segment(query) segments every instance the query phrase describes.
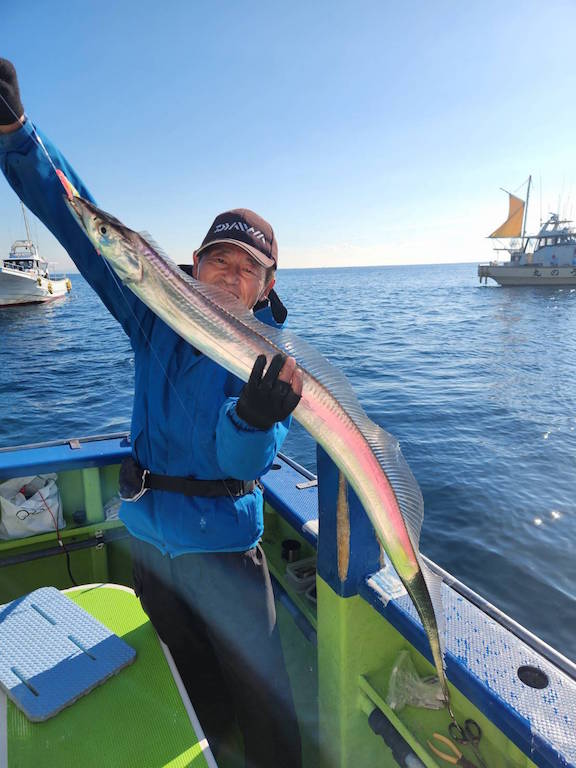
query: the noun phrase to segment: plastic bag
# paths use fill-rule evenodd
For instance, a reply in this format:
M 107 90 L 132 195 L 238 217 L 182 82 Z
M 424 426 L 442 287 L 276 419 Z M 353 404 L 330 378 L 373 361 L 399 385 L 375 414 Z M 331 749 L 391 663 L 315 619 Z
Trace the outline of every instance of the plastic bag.
M 441 709 L 446 705 L 441 685 L 436 676 L 421 678 L 418 674 L 408 651 L 403 649 L 399 654 L 391 672 L 386 702 L 395 711 L 401 710 L 406 706 L 411 706 L 429 709 Z
M 65 528 L 60 495 L 56 482 L 57 474 L 47 474 L 12 479 L 0 484 L 0 539 L 18 539 Z
M 109 500 L 104 506 L 104 513 L 106 521 L 115 520 L 119 520 L 119 512 L 122 501 L 119 495 L 117 494 L 112 497 Z

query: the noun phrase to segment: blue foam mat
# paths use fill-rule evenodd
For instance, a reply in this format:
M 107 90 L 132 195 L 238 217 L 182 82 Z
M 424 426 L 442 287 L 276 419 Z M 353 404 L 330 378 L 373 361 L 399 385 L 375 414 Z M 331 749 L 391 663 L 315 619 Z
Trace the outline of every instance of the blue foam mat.
M 41 721 L 50 718 L 127 665 L 134 661 L 136 654 L 135 650 L 54 587 L 44 587 L 0 607 L 0 687 L 31 721 Z

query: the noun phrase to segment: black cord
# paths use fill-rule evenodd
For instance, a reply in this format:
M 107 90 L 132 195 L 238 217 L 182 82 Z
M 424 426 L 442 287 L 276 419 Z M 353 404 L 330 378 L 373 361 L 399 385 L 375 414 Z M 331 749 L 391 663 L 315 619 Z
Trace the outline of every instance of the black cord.
M 77 587 L 78 585 L 73 576 L 71 568 L 70 554 L 68 550 L 62 542 L 61 542 L 64 552 L 66 556 L 67 568 L 68 573 L 73 586 Z

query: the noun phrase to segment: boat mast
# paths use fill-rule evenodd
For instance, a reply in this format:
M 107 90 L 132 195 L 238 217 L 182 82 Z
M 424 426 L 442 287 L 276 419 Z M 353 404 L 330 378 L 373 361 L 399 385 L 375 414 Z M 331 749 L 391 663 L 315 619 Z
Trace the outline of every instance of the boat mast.
M 31 242 L 31 238 L 28 221 L 24 205 L 21 201 L 20 203 L 24 220 L 27 237 L 28 242 Z
M 38 249 L 32 241 L 31 236 L 29 225 L 24 204 L 20 200 L 20 203 L 24 220 L 27 238 L 27 241 L 30 245 L 30 251 L 32 258 L 39 258 Z
M 522 250 L 525 251 L 526 249 L 527 243 L 528 242 L 524 243 L 524 239 L 526 226 L 529 196 L 531 183 L 531 175 L 529 175 L 527 192 L 526 196 L 526 200 L 524 210 L 522 229 L 521 241 L 522 245 Z

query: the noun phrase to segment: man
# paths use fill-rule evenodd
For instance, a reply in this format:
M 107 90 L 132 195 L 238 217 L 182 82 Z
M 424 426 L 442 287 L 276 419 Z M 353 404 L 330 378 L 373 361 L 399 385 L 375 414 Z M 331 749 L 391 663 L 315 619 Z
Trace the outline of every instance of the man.
M 131 430 L 133 455 L 121 473 L 122 496 L 135 499 L 122 504 L 120 516 L 132 536 L 135 589 L 161 638 L 167 643 L 214 751 L 218 752 L 235 721 L 243 734 L 246 764 L 249 768 L 298 767 L 301 759 L 298 728 L 278 634 L 270 575 L 259 543 L 263 530 L 262 493 L 254 481 L 271 466 L 287 432 L 291 413 L 302 395 L 302 375 L 293 358 L 275 357 L 264 374 L 265 358 L 258 358 L 247 386 L 184 341 L 117 280 L 76 224 L 63 201 L 63 189 L 55 169 L 61 170 L 83 197 L 92 199 L 83 182 L 51 142 L 39 134 L 24 114 L 16 73 L 11 63 L 0 58 L 0 166 L 17 194 L 54 234 L 129 337 L 135 355 L 135 390 Z M 252 212 L 241 208 L 218 215 L 195 256 L 191 274 L 201 281 L 222 287 L 250 309 L 261 305 L 270 323 L 284 320 L 277 298 L 270 304 L 277 263 L 277 244 L 271 225 Z M 149 490 L 140 496 L 145 469 Z

